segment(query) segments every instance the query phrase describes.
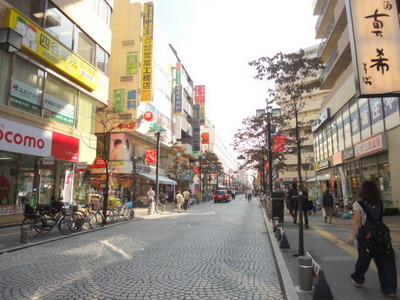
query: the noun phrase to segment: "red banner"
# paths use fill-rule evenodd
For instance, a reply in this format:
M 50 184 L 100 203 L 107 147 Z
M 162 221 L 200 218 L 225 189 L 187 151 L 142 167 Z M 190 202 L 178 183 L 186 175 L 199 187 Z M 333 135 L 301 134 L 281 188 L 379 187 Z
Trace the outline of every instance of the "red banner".
M 147 149 L 146 151 L 146 155 L 145 159 L 146 163 L 155 163 L 156 161 L 156 149 Z
M 202 144 L 209 144 L 209 133 L 207 132 L 205 132 L 201 134 L 202 142 Z
M 272 152 L 284 152 L 284 148 L 286 143 L 286 136 L 284 135 L 274 135 L 273 137 Z
M 199 166 L 193 166 L 192 169 L 193 174 L 199 174 Z

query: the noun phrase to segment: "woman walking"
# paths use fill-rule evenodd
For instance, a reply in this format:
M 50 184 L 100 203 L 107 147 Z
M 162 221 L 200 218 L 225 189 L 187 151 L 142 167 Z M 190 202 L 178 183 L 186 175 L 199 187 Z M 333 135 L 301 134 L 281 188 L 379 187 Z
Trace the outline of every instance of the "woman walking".
M 323 197 L 322 205 L 325 212 L 325 217 L 324 215 L 325 222 L 326 224 L 329 218 L 329 224 L 332 224 L 332 220 L 333 210 L 334 201 L 333 196 L 329 193 L 329 189 L 326 189 L 324 194 Z
M 376 185 L 371 181 L 364 181 L 358 194 L 360 201 L 354 202 L 353 207 L 354 216 L 351 236 L 346 243 L 353 245 L 356 238 L 357 240 L 358 258 L 356 263 L 354 272 L 351 276 L 353 285 L 361 288 L 365 280 L 365 274 L 367 271 L 372 258 L 371 254 L 367 251 L 366 236 L 370 231 L 370 222 L 364 209 L 368 210 L 374 221 L 381 220 L 383 212 L 383 206 L 380 197 L 380 192 Z M 374 260 L 378 270 L 378 276 L 382 293 L 386 296 L 391 297 L 395 297 L 397 288 L 397 274 L 395 257 L 393 251 L 389 254 L 378 255 Z

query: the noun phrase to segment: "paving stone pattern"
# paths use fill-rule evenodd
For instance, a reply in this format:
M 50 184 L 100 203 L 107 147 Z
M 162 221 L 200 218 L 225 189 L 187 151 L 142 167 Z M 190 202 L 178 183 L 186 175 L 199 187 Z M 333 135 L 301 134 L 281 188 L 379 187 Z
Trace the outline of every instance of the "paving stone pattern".
M 284 299 L 267 233 L 258 201 L 247 202 L 242 196 L 229 203 L 218 203 L 208 202 L 195 206 L 183 213 L 170 212 L 84 234 L 63 239 L 0 255 L 0 299 L 188 299 Z

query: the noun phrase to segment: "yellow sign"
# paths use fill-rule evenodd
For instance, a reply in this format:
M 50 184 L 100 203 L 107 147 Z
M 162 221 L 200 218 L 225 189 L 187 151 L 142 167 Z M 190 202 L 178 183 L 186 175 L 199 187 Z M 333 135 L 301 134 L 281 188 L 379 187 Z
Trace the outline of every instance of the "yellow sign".
M 96 89 L 97 79 L 97 70 L 88 63 L 81 59 L 67 48 L 61 44 L 55 39 L 20 13 L 13 9 L 10 9 L 8 26 L 23 36 L 22 44 L 23 48 L 51 65 L 68 76 L 73 78 L 91 91 Z
M 141 89 L 140 102 L 152 102 L 152 68 L 153 34 L 153 26 L 154 6 L 152 2 L 148 2 L 144 4 L 143 24 L 142 53 L 142 60 Z

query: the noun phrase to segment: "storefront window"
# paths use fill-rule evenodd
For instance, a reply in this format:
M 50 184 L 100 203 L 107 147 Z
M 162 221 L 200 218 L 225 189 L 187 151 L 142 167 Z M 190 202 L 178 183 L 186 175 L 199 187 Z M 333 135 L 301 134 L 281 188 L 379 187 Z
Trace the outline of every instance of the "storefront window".
M 43 89 L 43 85 L 45 74 L 42 70 L 25 60 L 17 56 L 16 56 L 11 78 L 10 101 L 11 106 L 35 115 L 40 115 L 41 111 L 41 105 Z
M 390 166 L 389 162 L 388 153 L 383 153 L 378 156 L 378 165 L 379 179 L 380 189 L 382 192 L 382 199 L 385 204 L 393 205 L 392 188 L 390 172 Z
M 71 86 L 67 85 L 63 82 L 52 75 L 48 75 L 46 82 L 44 98 L 44 110 L 43 117 L 50 119 L 54 121 L 69 125 L 74 126 L 75 122 L 75 107 L 77 100 L 77 90 Z
M 94 133 L 95 119 L 96 107 L 95 100 L 87 95 L 83 93 L 80 93 L 79 98 L 79 108 L 78 113 L 77 128 L 82 131 L 90 133 Z
M 24 198 L 31 199 L 34 194 L 34 175 L 35 157 L 0 151 L 0 161 L 1 167 L 0 180 L 0 184 L 2 188 L 0 191 L 0 205 L 9 205 L 22 204 L 21 200 Z
M 53 168 L 45 168 L 41 169 L 41 180 L 39 186 L 39 196 L 38 203 L 43 204 L 49 204 L 51 203 L 51 199 L 54 194 L 55 184 L 55 172 Z
M 0 73 L 0 104 L 7 104 L 6 90 L 7 90 L 8 83 L 8 79 L 10 67 L 11 55 L 3 51 L 0 51 L 0 63 L 2 70 Z

